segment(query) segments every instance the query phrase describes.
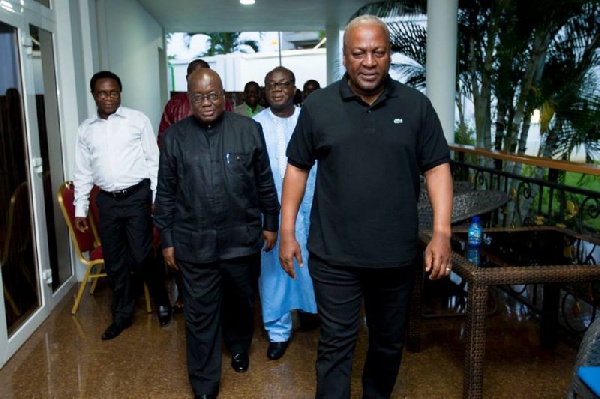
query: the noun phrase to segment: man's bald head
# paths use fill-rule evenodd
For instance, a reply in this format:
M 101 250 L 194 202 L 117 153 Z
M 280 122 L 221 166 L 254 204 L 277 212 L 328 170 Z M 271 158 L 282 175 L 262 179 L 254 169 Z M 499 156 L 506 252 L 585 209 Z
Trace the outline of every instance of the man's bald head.
M 194 117 L 203 124 L 211 125 L 219 119 L 223 114 L 225 101 L 221 78 L 215 71 L 205 68 L 201 68 L 193 72 L 188 78 L 188 96 Z
M 210 65 L 205 61 L 201 59 L 195 59 L 188 64 L 186 74 L 186 79 L 196 70 L 202 68 L 209 68 L 210 70 Z

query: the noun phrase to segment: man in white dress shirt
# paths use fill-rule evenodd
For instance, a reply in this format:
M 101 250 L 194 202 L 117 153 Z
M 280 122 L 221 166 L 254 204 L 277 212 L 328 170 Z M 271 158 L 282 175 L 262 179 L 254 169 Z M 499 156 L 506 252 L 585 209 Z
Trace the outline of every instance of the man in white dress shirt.
M 90 89 L 97 106 L 97 114 L 83 122 L 78 129 L 75 160 L 75 227 L 81 231 L 88 229 L 86 216 L 89 208 L 89 196 L 94 183 L 100 187 L 97 202 L 99 213 L 99 229 L 108 280 L 113 292 L 112 315 L 113 321 L 102 336 L 103 340 L 113 339 L 133 323 L 134 301 L 130 273 L 137 272 L 144 279 L 157 306 L 159 322 L 162 327 L 170 322 L 171 312 L 168 297 L 158 265 L 153 261 L 152 246 L 152 210 L 157 178 L 159 151 L 149 118 L 141 112 L 120 106 L 122 85 L 119 77 L 110 71 L 100 71 L 90 79 Z

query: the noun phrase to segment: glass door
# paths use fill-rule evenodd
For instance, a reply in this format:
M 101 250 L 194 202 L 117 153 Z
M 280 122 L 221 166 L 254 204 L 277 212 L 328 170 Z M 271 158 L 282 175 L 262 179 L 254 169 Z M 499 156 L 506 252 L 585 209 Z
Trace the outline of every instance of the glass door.
M 54 56 L 53 37 L 52 33 L 34 25 L 30 25 L 30 31 L 32 50 L 30 57 L 33 65 L 37 130 L 41 158 L 36 160 L 37 164 L 35 172 L 41 175 L 43 186 L 44 208 L 44 217 L 46 226 L 48 255 L 47 264 L 43 264 L 45 281 L 55 293 L 72 275 L 68 232 L 59 206 L 56 200 L 56 194 L 64 179 L 58 104 Z
M 27 127 L 25 123 L 25 99 L 22 82 L 18 29 L 0 21 L 0 57 L 3 61 L 3 66 L 0 70 L 0 254 L 0 260 L 4 314 L 4 325 L 9 339 L 42 305 L 42 297 L 39 284 L 32 206 L 33 202 L 29 169 L 29 148 L 27 138 Z
M 0 57 L 2 64 L 0 72 L 0 281 L 2 288 L 0 295 L 0 368 L 7 361 L 45 319 L 55 304 L 67 294 L 73 281 L 68 234 L 55 198 L 57 190 L 64 178 L 59 115 L 53 36 L 53 23 L 37 14 L 26 12 L 19 16 L 3 13 L 0 9 Z

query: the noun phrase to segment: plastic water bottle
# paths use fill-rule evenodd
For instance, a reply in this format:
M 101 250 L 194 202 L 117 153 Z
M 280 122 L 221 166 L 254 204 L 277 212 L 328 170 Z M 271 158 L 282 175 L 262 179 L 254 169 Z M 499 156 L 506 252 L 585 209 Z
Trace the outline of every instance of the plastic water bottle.
M 480 247 L 482 240 L 482 228 L 480 224 L 480 217 L 476 216 L 472 218 L 472 221 L 468 229 L 468 245 L 471 247 Z
M 480 266 L 481 264 L 480 248 L 478 245 L 477 247 L 473 246 L 469 246 L 467 250 L 467 257 L 468 261 L 476 266 Z

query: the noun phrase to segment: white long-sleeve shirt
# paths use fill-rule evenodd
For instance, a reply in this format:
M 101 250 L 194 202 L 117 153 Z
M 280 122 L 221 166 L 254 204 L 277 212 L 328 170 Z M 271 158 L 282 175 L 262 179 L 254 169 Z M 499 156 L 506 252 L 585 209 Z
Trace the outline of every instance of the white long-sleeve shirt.
M 144 179 L 149 178 L 151 182 L 151 188 L 154 198 L 156 186 L 159 158 L 159 152 L 152 126 L 148 117 L 141 112 L 121 106 L 106 119 L 102 119 L 97 116 L 87 119 L 79 126 L 76 145 L 74 182 L 75 186 L 75 216 L 80 217 L 86 217 L 89 206 L 89 194 L 94 184 L 98 185 L 102 190 L 110 191 L 121 190 L 134 185 Z

